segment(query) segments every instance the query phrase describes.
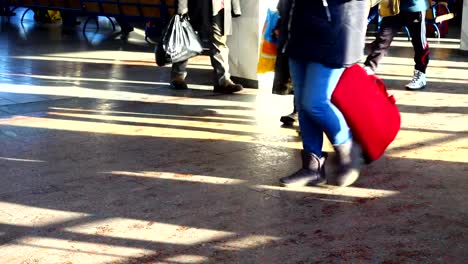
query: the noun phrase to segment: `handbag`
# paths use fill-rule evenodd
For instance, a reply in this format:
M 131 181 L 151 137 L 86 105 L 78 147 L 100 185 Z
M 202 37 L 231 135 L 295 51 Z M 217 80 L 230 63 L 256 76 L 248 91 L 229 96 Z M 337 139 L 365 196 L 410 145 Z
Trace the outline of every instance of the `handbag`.
M 189 22 L 188 16 L 182 15 L 174 15 L 170 21 L 167 27 L 164 31 L 155 51 L 156 59 L 156 64 L 159 66 L 163 66 L 170 63 L 175 63 L 185 61 L 202 53 L 203 50 L 200 39 Z
M 347 123 L 351 130 L 353 137 L 362 147 L 364 159 L 369 163 L 379 158 L 393 141 L 400 130 L 401 120 L 399 111 L 396 105 L 395 98 L 387 92 L 384 82 L 374 75 L 369 76 L 361 66 L 356 64 L 344 70 L 332 95 L 331 101 L 343 114 Z

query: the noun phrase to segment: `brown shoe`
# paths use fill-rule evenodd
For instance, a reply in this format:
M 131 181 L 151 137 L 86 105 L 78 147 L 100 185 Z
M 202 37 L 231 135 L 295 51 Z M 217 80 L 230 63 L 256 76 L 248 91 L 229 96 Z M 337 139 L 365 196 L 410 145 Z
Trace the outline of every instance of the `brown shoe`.
M 184 90 L 188 89 L 188 88 L 187 84 L 183 78 L 177 77 L 175 78 L 173 78 L 170 83 L 170 87 L 175 90 Z
M 231 81 L 226 81 L 224 85 L 219 85 L 219 84 L 214 86 L 214 91 L 215 93 L 219 93 L 230 94 L 238 92 L 242 90 L 243 90 L 243 86 L 239 84 L 236 84 Z

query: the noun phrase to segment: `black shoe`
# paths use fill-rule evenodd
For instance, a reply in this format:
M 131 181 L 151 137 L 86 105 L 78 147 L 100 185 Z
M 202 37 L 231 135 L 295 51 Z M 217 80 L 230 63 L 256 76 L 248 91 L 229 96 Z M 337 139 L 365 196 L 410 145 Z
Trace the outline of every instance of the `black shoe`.
M 134 27 L 130 26 L 123 26 L 125 27 L 121 27 L 121 33 L 125 35 L 129 34 L 130 32 L 134 31 Z
M 293 126 L 296 121 L 298 120 L 298 116 L 297 112 L 293 112 L 293 113 L 281 117 L 280 120 L 283 124 L 285 126 Z
M 243 86 L 239 84 L 229 83 L 225 85 L 215 85 L 214 88 L 214 92 L 217 93 L 232 94 L 240 91 L 243 90 Z
M 175 90 L 184 90 L 188 89 L 187 83 L 182 79 L 173 79 L 170 84 L 170 87 Z

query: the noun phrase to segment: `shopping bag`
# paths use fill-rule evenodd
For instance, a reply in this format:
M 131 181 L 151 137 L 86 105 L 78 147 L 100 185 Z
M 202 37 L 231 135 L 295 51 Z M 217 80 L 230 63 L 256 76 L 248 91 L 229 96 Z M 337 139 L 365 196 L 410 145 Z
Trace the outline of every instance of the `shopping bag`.
M 343 114 L 347 123 L 351 130 L 353 137 L 362 147 L 365 160 L 369 163 L 379 158 L 390 144 L 395 138 L 399 131 L 401 122 L 400 114 L 395 102 L 395 98 L 388 94 L 383 81 L 374 75 L 369 76 L 361 66 L 357 65 L 353 65 L 344 71 L 332 95 L 332 102 Z
M 156 48 L 156 62 L 158 66 L 163 66 L 169 63 L 174 63 L 184 61 L 201 54 L 203 50 L 199 37 L 193 29 L 189 21 L 188 16 L 175 15 L 170 21 L 161 38 Z
M 261 46 L 258 64 L 257 67 L 257 73 L 264 73 L 271 72 L 275 71 L 275 66 L 277 55 L 277 48 L 278 41 L 275 35 L 275 29 L 277 25 L 279 18 L 279 12 L 269 9 L 267 15 L 265 23 L 263 28 Z

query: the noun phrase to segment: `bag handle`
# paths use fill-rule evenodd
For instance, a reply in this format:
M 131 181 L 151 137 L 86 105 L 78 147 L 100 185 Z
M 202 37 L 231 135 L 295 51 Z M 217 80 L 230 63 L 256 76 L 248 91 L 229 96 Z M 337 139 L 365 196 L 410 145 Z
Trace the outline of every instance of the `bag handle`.
M 378 77 L 375 75 L 369 75 L 370 79 L 376 83 L 377 85 L 386 96 L 392 104 L 396 104 L 396 100 L 394 96 L 393 95 L 389 95 L 384 82 Z

